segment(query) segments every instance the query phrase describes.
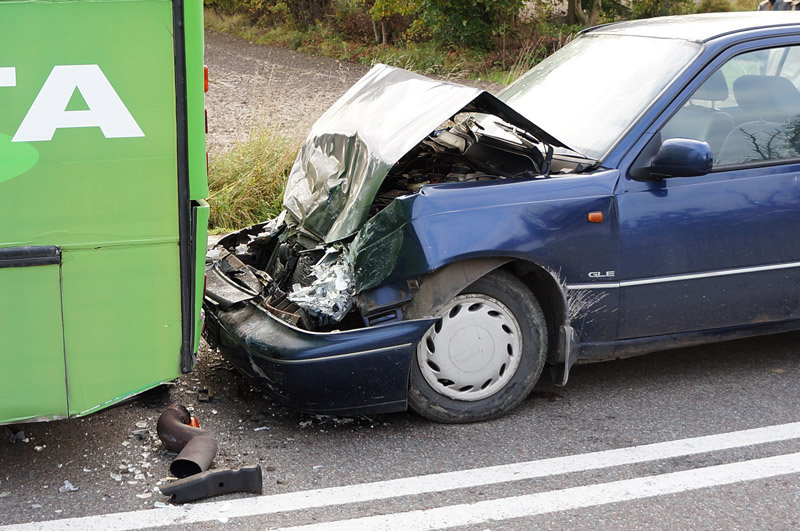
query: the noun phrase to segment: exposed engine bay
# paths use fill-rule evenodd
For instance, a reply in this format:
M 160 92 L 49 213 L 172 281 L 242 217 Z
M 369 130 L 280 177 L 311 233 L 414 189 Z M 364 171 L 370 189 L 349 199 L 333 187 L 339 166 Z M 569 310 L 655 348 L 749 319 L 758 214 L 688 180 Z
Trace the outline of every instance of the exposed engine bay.
M 325 245 L 297 229 L 291 214 L 285 211 L 277 218 L 227 236 L 209 253 L 209 257 L 226 277 L 249 291 L 262 306 L 275 316 L 299 328 L 316 331 L 358 328 L 372 323 L 364 317 L 365 311 L 359 306 L 349 245 L 352 238 L 330 245 Z M 395 164 L 386 176 L 369 208 L 370 219 L 399 197 L 419 192 L 423 186 L 441 183 L 471 182 L 502 179 L 547 179 L 555 168 L 562 174 L 581 170 L 580 164 L 553 158 L 552 148 L 509 126 L 507 130 L 518 138 L 518 142 L 484 134 L 483 127 L 469 115 L 462 122 L 434 131 Z

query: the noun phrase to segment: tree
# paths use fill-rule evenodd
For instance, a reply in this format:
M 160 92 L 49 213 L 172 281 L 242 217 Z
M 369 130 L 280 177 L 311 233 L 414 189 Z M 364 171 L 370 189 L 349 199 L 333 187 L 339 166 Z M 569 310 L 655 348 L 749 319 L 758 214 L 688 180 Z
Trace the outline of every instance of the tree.
M 582 2 L 581 0 L 568 0 L 567 21 L 568 24 L 573 24 L 578 23 L 585 26 L 594 26 L 598 24 L 602 9 L 602 0 L 593 0 L 591 11 L 587 11 L 583 9 Z
M 410 15 L 416 12 L 418 8 L 418 0 L 374 0 L 371 6 L 368 10 L 372 20 L 374 34 L 376 42 L 387 43 L 387 20 L 391 17 L 397 15 L 405 16 Z M 380 34 L 377 27 L 380 26 Z

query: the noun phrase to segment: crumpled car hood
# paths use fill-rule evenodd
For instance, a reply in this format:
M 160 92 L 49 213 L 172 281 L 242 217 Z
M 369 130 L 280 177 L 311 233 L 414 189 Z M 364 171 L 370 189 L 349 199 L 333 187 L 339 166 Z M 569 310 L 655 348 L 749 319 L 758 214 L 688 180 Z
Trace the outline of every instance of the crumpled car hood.
M 460 112 L 483 112 L 493 114 L 533 135 L 541 141 L 556 147 L 563 145 L 498 99 L 487 92 L 466 86 L 434 80 L 404 70 L 377 64 L 318 119 L 300 150 L 287 181 L 283 206 L 295 220 L 288 220 L 302 232 L 322 242 L 333 243 L 355 234 L 367 219 L 370 206 L 390 168 L 445 121 Z

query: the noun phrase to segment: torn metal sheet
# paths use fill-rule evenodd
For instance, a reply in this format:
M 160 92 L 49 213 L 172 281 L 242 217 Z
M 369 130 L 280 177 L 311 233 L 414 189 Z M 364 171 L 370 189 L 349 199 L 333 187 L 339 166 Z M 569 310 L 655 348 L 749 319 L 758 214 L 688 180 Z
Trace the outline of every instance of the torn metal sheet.
M 309 286 L 303 287 L 299 284 L 294 284 L 292 292 L 286 298 L 304 308 L 310 314 L 317 317 L 324 316 L 336 322 L 341 321 L 353 305 L 353 299 L 355 287 L 352 266 L 347 252 L 333 247 L 327 249 L 325 255 L 311 268 L 311 272 L 316 278 Z
M 395 163 L 438 127 L 460 112 L 490 113 L 524 130 L 549 145 L 559 146 L 563 145 L 491 94 L 474 88 L 431 79 L 404 70 L 377 64 L 335 103 L 314 125 L 301 149 L 289 175 L 284 196 L 284 208 L 289 211 L 300 231 L 320 241 L 332 243 L 353 235 L 367 219 L 370 206 L 387 174 Z

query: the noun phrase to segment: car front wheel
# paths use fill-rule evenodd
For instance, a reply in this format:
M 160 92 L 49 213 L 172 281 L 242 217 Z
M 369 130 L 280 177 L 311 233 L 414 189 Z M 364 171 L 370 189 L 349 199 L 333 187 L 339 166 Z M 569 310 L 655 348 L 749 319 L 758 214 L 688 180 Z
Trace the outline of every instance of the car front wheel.
M 513 409 L 528 396 L 541 374 L 547 350 L 547 330 L 542 310 L 530 290 L 514 276 L 503 271 L 495 271 L 476 281 L 452 299 L 435 313 L 437 319 L 418 344 L 412 365 L 408 405 L 419 415 L 438 422 L 457 423 L 482 421 L 498 417 Z

